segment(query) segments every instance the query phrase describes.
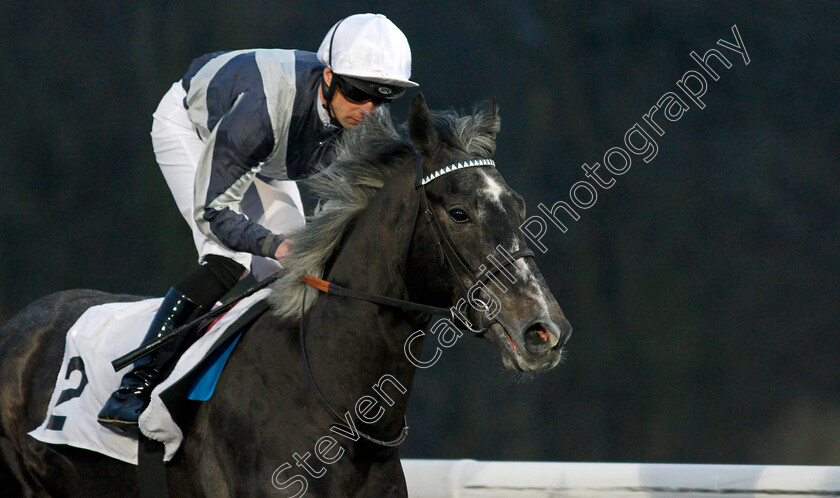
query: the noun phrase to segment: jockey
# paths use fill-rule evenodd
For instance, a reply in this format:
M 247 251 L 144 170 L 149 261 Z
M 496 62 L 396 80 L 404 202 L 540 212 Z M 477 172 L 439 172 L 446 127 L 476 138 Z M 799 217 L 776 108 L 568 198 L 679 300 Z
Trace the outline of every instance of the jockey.
M 142 344 L 148 343 L 209 309 L 250 270 L 258 280 L 281 268 L 278 261 L 289 255 L 289 244 L 282 233 L 303 224 L 303 209 L 295 181 L 307 178 L 330 152 L 332 141 L 345 129 L 356 126 L 372 110 L 401 96 L 407 87 L 419 86 L 410 80 L 411 54 L 407 39 L 397 26 L 381 14 L 357 14 L 339 21 L 329 30 L 316 54 L 299 50 L 258 49 L 211 53 L 194 60 L 183 78 L 171 86 L 154 114 L 151 135 L 157 161 L 180 210 L 191 229 L 201 264 L 174 284 L 167 293 Z M 183 336 L 136 362 L 99 414 L 98 422 L 119 433 L 139 433 L 138 418 L 148 405 L 152 389 L 167 375 L 184 342 Z

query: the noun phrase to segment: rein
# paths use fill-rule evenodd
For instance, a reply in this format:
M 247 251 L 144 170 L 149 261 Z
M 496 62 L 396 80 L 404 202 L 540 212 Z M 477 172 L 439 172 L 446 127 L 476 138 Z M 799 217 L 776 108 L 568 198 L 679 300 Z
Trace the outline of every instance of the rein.
M 443 230 L 438 219 L 430 207 L 425 188 L 427 183 L 447 173 L 468 167 L 495 166 L 493 159 L 478 159 L 451 164 L 423 177 L 422 172 L 422 152 L 416 154 L 416 177 L 415 188 L 419 195 L 418 212 L 415 218 L 415 231 L 419 211 L 423 211 L 426 223 L 432 225 L 432 231 L 440 256 L 441 266 L 447 263 L 466 299 L 469 299 L 469 290 L 464 284 L 454 263 L 457 262 L 463 272 L 472 277 L 476 274 L 458 254 L 449 238 Z M 467 321 L 456 316 L 456 306 L 449 308 L 442 308 L 360 291 L 340 286 L 334 283 L 305 274 L 301 281 L 328 295 L 340 296 L 403 309 L 409 311 L 448 316 L 455 322 L 462 322 L 470 332 L 479 337 L 485 334 L 490 325 L 497 323 L 495 319 L 477 330 L 470 328 Z M 333 417 L 340 422 L 345 421 L 323 396 L 312 375 L 307 356 L 305 344 L 304 300 L 301 306 L 300 333 L 301 352 L 306 373 L 318 400 Z M 476 283 L 485 283 L 498 272 L 522 258 L 535 256 L 532 250 L 526 248 L 509 255 L 504 253 L 504 263 L 498 264 L 494 263 L 494 268 L 488 269 L 479 279 L 474 279 Z M 374 438 L 357 429 L 357 433 L 366 440 L 385 447 L 397 447 L 406 439 L 408 432 L 407 421 L 404 416 L 403 427 L 398 436 L 391 440 L 385 441 Z M 484 305 L 484 311 L 489 310 L 489 305 L 477 299 L 472 299 Z M 480 326 L 484 324 L 484 318 L 482 314 Z M 485 267 L 481 265 L 478 270 L 484 271 Z
M 301 278 L 303 282 L 313 287 L 326 294 L 351 298 L 379 304 L 386 306 L 397 307 L 410 311 L 439 315 L 449 315 L 450 309 L 446 308 L 436 307 L 364 292 L 340 286 L 334 283 L 317 278 L 309 275 L 306 275 Z
M 324 397 L 317 385 L 312 375 L 306 351 L 305 340 L 304 309 L 305 295 L 301 307 L 300 330 L 300 338 L 301 350 L 304 366 L 310 383 L 319 401 L 334 418 L 339 421 L 343 421 L 342 417 L 337 412 Z M 408 435 L 408 429 L 407 420 L 404 416 L 403 425 L 399 435 L 395 438 L 387 441 L 378 439 L 366 434 L 357 428 L 355 429 L 358 435 L 371 442 L 384 447 L 396 447 L 402 444 Z M 331 424 L 331 427 L 336 427 L 336 424 Z

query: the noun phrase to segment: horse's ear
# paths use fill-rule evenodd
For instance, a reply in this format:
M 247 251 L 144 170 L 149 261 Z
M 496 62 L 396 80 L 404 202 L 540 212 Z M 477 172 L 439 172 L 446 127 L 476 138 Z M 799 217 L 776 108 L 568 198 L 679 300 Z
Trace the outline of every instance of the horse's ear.
M 498 106 L 496 97 L 494 95 L 485 114 L 486 118 L 484 127 L 486 128 L 486 132 L 491 135 L 494 140 L 499 131 L 500 127 L 499 107 Z
M 422 93 L 418 93 L 411 103 L 408 114 L 408 121 L 409 135 L 412 142 L 415 147 L 424 154 L 431 155 L 437 149 L 439 140 L 437 132 L 433 125 L 430 113 Z
M 490 103 L 489 107 L 486 112 L 486 118 L 487 126 L 492 134 L 494 139 L 500 128 L 500 124 L 499 109 L 496 96 L 493 96 Z
M 472 157 L 488 158 L 492 157 L 495 152 L 496 146 L 496 137 L 500 129 L 500 120 L 498 110 L 497 100 L 494 96 L 489 103 L 485 102 L 473 109 L 475 114 L 463 118 L 463 128 L 460 130 L 462 135 L 466 140 L 466 150 Z

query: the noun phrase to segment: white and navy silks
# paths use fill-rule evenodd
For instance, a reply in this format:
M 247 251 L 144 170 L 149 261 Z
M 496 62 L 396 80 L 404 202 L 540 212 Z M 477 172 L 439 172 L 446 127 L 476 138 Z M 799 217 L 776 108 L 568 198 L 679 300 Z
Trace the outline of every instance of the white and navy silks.
M 181 212 L 191 229 L 200 258 L 213 254 L 229 258 L 250 269 L 258 280 L 278 270 L 272 256 L 283 239 L 283 233 L 304 223 L 301 198 L 294 181 L 307 178 L 330 152 L 330 145 L 342 128 L 332 125 L 318 95 L 323 66 L 311 52 L 261 49 L 208 54 L 194 61 L 182 80 L 172 85 L 153 115 L 152 139 L 157 161 Z M 155 299 L 131 303 L 112 303 L 89 308 L 68 332 L 63 363 L 44 423 L 30 434 L 41 441 L 90 449 L 130 463 L 137 463 L 137 443 L 96 423 L 96 415 L 129 368 L 114 373 L 109 361 L 139 346 L 162 300 Z M 239 327 L 229 328 L 270 292 L 266 289 L 238 303 L 179 358 L 168 377 L 152 390 L 150 403 L 139 419 L 140 430 L 148 437 L 166 443 L 165 461 L 173 457 L 183 436 L 170 413 L 170 407 L 189 393 L 190 399 L 206 399 L 211 395 L 220 370 L 237 341 Z
M 219 254 L 252 269 L 258 278 L 276 271 L 276 262 L 271 258 L 283 239 L 282 234 L 303 224 L 304 217 L 299 191 L 292 180 L 302 180 L 311 174 L 341 128 L 331 124 L 319 98 L 320 79 L 324 67 L 311 52 L 276 49 L 256 49 L 208 54 L 195 60 L 181 81 L 174 83 L 154 114 L 152 136 L 156 157 L 169 187 L 183 216 L 191 228 L 200 259 L 209 254 Z

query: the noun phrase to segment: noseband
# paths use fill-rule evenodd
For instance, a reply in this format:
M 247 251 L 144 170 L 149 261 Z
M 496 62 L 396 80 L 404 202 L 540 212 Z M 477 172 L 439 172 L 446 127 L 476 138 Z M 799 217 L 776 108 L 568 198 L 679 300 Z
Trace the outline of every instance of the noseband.
M 424 177 L 422 173 L 423 155 L 419 151 L 416 155 L 416 175 L 415 188 L 418 193 L 419 201 L 414 226 L 415 231 L 420 211 L 424 213 L 425 222 L 432 227 L 432 232 L 440 257 L 441 266 L 448 265 L 464 295 L 464 301 L 470 302 L 469 290 L 462 281 L 461 272 L 474 282 L 471 288 L 480 283 L 484 283 L 508 266 L 514 265 L 516 260 L 528 257 L 533 258 L 534 254 L 530 249 L 523 249 L 510 254 L 504 253 L 504 261 L 500 265 L 493 260 L 494 268 L 486 269 L 484 265 L 479 266 L 479 271 L 472 270 L 456 251 L 451 239 L 447 236 L 435 214 L 430 207 L 425 188 L 426 184 L 448 173 L 470 167 L 495 166 L 493 159 L 477 159 L 452 164 L 439 169 Z M 339 286 L 333 283 L 306 274 L 301 281 L 327 294 L 346 297 L 383 305 L 401 308 L 408 311 L 419 312 L 450 317 L 453 323 L 461 323 L 473 334 L 480 337 L 485 334 L 490 325 L 496 322 L 495 318 L 485 324 L 485 316 L 481 314 L 479 327 L 477 331 L 470 327 L 471 323 L 457 310 L 457 304 L 449 308 L 437 307 L 364 292 Z M 305 343 L 304 306 L 302 302 L 300 322 L 300 341 L 303 361 L 306 372 L 317 397 L 328 412 L 340 422 L 345 421 L 322 395 L 312 375 L 307 357 Z M 386 441 L 374 438 L 356 429 L 359 436 L 375 444 L 387 447 L 397 447 L 407 438 L 408 428 L 405 419 L 399 435 L 394 439 Z M 479 301 L 483 307 L 483 312 L 489 311 L 489 304 Z M 474 276 L 484 270 L 482 277 Z

